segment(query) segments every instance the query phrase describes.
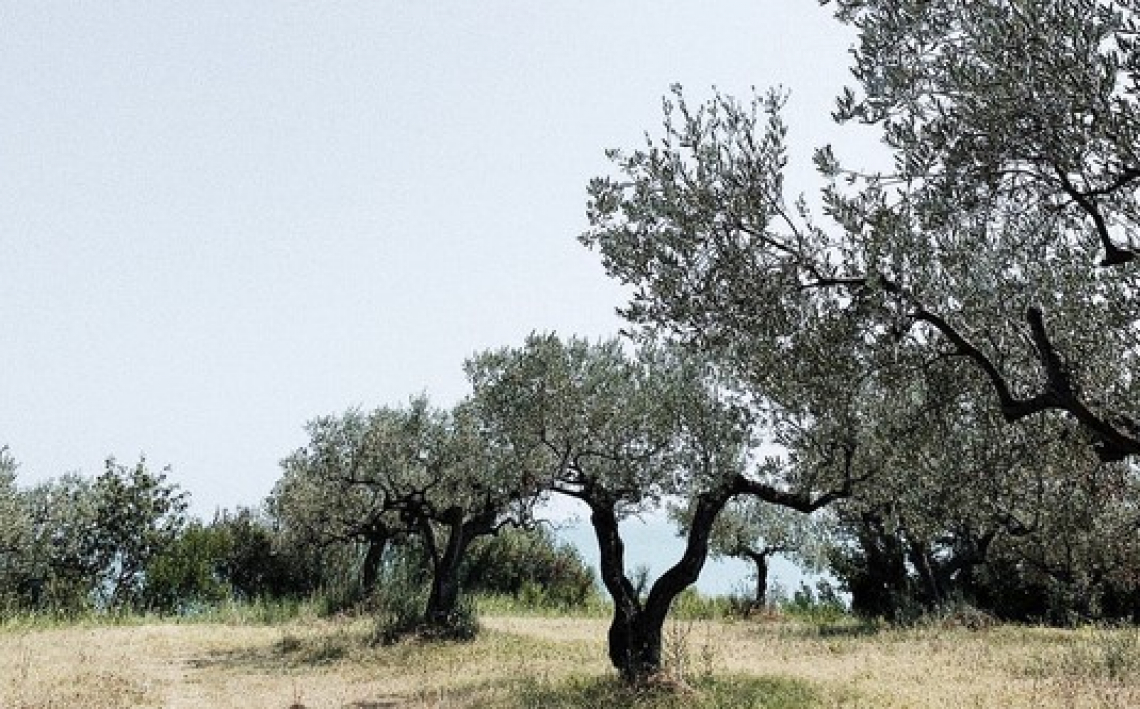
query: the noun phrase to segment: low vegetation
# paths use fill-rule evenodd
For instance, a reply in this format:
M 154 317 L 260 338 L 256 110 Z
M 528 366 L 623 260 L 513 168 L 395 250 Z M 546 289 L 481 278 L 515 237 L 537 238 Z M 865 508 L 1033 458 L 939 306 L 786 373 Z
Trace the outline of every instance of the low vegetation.
M 468 642 L 377 641 L 375 620 L 368 616 L 319 617 L 317 608 L 300 606 L 292 618 L 264 624 L 264 608 L 198 622 L 173 622 L 135 616 L 129 623 L 11 623 L 0 630 L 0 706 L 18 709 L 85 707 L 203 707 L 236 706 L 268 709 L 334 707 L 439 707 L 473 709 L 512 709 L 526 707 L 774 707 L 1131 707 L 1140 702 L 1140 634 L 1135 628 L 1098 626 L 1069 629 L 1001 625 L 973 628 L 949 616 L 906 627 L 861 622 L 849 617 L 822 621 L 788 612 L 759 613 L 748 618 L 674 619 L 666 625 L 663 672 L 643 687 L 629 687 L 604 658 L 605 617 L 602 613 L 565 616 L 495 612 L 482 617 L 483 633 Z

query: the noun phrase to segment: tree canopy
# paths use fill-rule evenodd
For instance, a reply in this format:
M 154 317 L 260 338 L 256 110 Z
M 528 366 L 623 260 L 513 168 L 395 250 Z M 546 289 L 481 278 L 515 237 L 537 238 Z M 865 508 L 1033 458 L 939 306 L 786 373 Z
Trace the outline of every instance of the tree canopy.
M 837 2 L 837 17 L 860 30 L 854 70 L 857 85 L 839 97 L 835 118 L 878 126 L 894 159 L 893 171 L 866 173 L 845 166 L 828 145 L 814 156 L 822 181 L 822 215 L 813 213 L 806 200 L 785 194 L 783 173 L 788 159 L 781 109 L 787 96 L 774 92 L 742 101 L 720 94 L 694 106 L 678 88 L 666 102 L 663 134 L 635 151 L 611 151 L 619 175 L 595 179 L 590 185 L 589 228 L 581 240 L 600 252 L 607 270 L 634 290 L 626 317 L 714 355 L 767 397 L 789 382 L 811 386 L 802 375 L 812 368 L 844 377 L 893 370 L 888 385 L 897 389 L 900 362 L 913 370 L 943 357 L 962 358 L 988 390 L 985 401 L 1010 421 L 1057 411 L 1076 422 L 1104 461 L 1140 454 L 1140 384 L 1135 376 L 1140 342 L 1140 271 L 1137 267 L 1137 82 L 1140 70 L 1134 12 L 1128 3 L 1069 0 L 1053 3 L 913 2 Z

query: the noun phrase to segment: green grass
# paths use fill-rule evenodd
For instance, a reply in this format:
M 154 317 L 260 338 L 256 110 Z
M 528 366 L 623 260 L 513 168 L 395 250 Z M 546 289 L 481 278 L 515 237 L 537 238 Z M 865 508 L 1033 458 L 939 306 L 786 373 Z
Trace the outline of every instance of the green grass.
M 608 618 L 612 612 L 612 606 L 608 600 L 596 594 L 584 603 L 573 605 L 539 602 L 529 599 L 500 594 L 478 595 L 474 600 L 477 614 L 484 615 L 532 617 Z
M 472 704 L 473 709 L 610 709 L 614 707 L 629 707 L 639 709 L 795 709 L 820 706 L 820 698 L 809 683 L 791 678 L 767 677 L 722 676 L 702 679 L 681 689 L 667 685 L 636 688 L 625 685 L 614 676 L 601 677 L 577 677 L 560 681 L 545 681 L 533 678 L 518 682 L 503 693 Z
M 320 598 L 311 600 L 279 600 L 227 601 L 217 604 L 191 609 L 183 613 L 163 614 L 130 610 L 99 611 L 92 609 L 60 611 L 17 610 L 0 614 L 0 632 L 79 627 L 136 626 L 160 623 L 187 624 L 200 623 L 242 625 L 276 625 L 303 618 L 312 618 L 328 615 Z

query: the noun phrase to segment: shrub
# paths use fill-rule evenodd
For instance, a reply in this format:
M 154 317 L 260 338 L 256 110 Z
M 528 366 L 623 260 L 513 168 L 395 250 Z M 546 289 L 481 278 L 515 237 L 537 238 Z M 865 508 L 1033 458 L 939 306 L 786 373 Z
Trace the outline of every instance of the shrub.
M 472 546 L 462 574 L 463 587 L 473 593 L 507 594 L 525 602 L 531 602 L 544 607 L 569 607 L 582 605 L 591 598 L 595 590 L 595 581 L 593 573 L 573 546 L 559 542 L 548 528 L 540 527 L 532 530 L 505 529 L 497 535 L 480 541 Z

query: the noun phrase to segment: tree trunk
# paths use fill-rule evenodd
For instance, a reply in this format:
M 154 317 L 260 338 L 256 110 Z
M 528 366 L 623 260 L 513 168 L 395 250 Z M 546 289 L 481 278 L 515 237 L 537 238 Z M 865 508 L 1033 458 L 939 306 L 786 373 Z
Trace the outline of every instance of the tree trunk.
M 632 584 L 626 576 L 624 568 L 624 544 L 621 538 L 617 519 L 612 502 L 591 500 L 591 520 L 599 546 L 600 575 L 603 584 L 614 602 L 614 614 L 608 634 L 608 651 L 611 662 L 626 681 L 635 682 L 638 677 L 647 676 L 660 667 L 660 642 L 654 651 L 651 638 L 641 631 L 643 610 L 641 600 Z M 650 641 L 650 647 L 645 647 L 645 641 Z
M 444 527 L 447 533 L 447 542 L 442 554 L 436 553 L 432 555 L 433 564 L 431 588 L 424 616 L 425 624 L 430 630 L 451 636 L 457 628 L 458 610 L 461 587 L 461 566 L 468 547 L 477 536 L 494 533 L 495 514 L 485 511 L 469 518 L 464 510 L 456 509 L 445 517 Z
M 915 541 L 910 543 L 909 550 L 909 558 L 922 584 L 925 603 L 928 609 L 938 608 L 944 605 L 947 597 L 936 573 L 926 543 Z
M 635 609 L 632 613 L 627 605 L 620 610 L 615 604 L 615 613 L 608 635 L 609 655 L 611 662 L 619 671 L 624 681 L 631 684 L 644 683 L 647 679 L 660 671 L 662 664 L 662 639 L 665 616 L 657 618 L 642 609 Z
M 430 592 L 424 616 L 425 625 L 434 630 L 447 630 L 454 619 L 459 597 L 460 584 L 459 568 L 466 545 L 463 522 L 455 522 L 447 525 L 447 543 L 442 554 L 433 560 L 433 569 Z
M 367 551 L 361 567 L 361 591 L 365 594 L 372 592 L 375 588 L 378 578 L 383 555 L 387 545 L 387 536 L 369 538 Z
M 749 550 L 745 550 L 744 555 L 755 565 L 756 571 L 756 578 L 755 595 L 753 603 L 754 608 L 759 609 L 765 608 L 767 604 L 768 574 L 768 554 Z
M 893 531 L 886 528 L 880 515 L 873 512 L 865 512 L 859 516 L 857 531 L 857 540 L 862 557 L 851 570 L 846 579 L 852 595 L 852 609 L 858 614 L 871 617 L 899 618 L 907 611 L 899 604 L 905 604 L 910 596 L 910 592 L 903 545 Z
M 710 532 L 716 517 L 730 496 L 730 492 L 726 490 L 699 498 L 682 558 L 653 584 L 647 598 L 643 602 L 624 572 L 624 548 L 612 502 L 591 500 L 591 519 L 599 545 L 602 582 L 614 601 L 614 616 L 608 634 L 609 656 L 612 664 L 628 684 L 641 684 L 661 670 L 663 627 L 673 600 L 683 591 L 696 581 L 707 557 Z

